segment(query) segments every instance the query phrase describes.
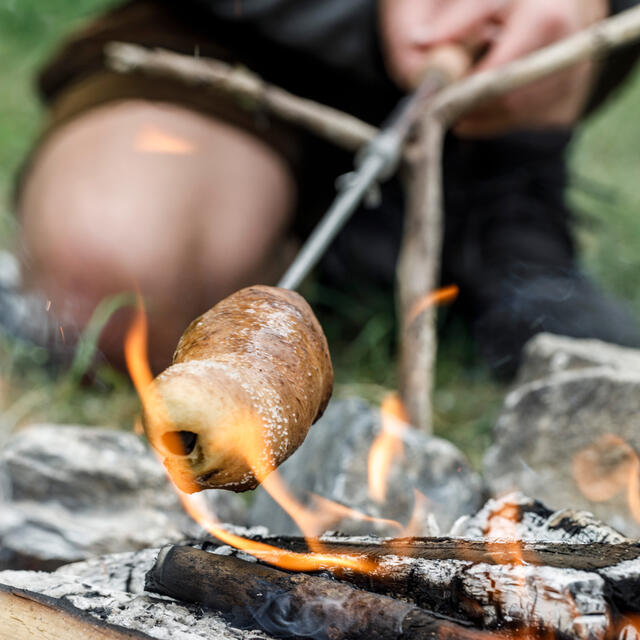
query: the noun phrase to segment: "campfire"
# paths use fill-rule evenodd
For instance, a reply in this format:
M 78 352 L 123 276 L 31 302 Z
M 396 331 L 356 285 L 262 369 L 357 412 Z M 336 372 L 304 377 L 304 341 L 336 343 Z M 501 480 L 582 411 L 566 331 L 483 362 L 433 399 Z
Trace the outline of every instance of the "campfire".
M 173 488 L 184 509 L 203 530 L 196 539 L 184 536 L 167 546 L 93 558 L 46 574 L 21 571 L 0 573 L 1 624 L 10 638 L 34 637 L 43 621 L 56 637 L 232 638 L 236 637 L 340 639 L 487 638 L 637 638 L 640 630 L 640 545 L 585 512 L 568 510 L 554 511 L 520 493 L 490 501 L 476 515 L 458 520 L 447 536 L 424 537 L 428 497 L 416 495 L 413 514 L 403 522 L 377 517 L 316 494 L 303 504 L 276 468 L 264 474 L 257 452 L 261 442 L 243 442 L 245 453 L 266 490 L 295 521 L 304 536 L 271 535 L 264 528 L 245 529 L 220 522 L 206 493 L 187 494 Z M 577 486 L 594 501 L 611 499 L 621 492 L 628 496 L 630 514 L 637 513 L 637 459 L 631 447 L 611 434 L 575 454 L 571 469 Z M 368 493 L 372 502 L 384 505 L 396 470 L 402 467 L 411 428 L 398 395 L 390 394 L 379 409 L 380 427 L 369 448 Z M 126 342 L 131 373 L 142 394 L 149 393 L 151 377 L 145 354 L 145 322 L 141 312 Z M 350 536 L 328 530 L 347 519 L 394 532 L 392 537 Z M 158 398 L 142 395 L 143 402 L 156 402 Z

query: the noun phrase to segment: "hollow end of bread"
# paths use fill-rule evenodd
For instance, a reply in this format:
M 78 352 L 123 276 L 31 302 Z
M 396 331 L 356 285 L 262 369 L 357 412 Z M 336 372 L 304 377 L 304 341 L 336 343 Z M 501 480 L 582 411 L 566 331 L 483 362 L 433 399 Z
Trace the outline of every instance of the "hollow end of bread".
M 193 493 L 207 489 L 224 489 L 238 492 L 254 489 L 259 483 L 247 454 L 247 443 L 262 431 L 262 422 L 252 406 L 250 399 L 239 383 L 214 366 L 198 361 L 173 365 L 153 382 L 152 391 L 155 401 L 144 408 L 143 423 L 146 434 L 153 448 L 157 451 L 173 481 L 180 490 L 187 493 Z

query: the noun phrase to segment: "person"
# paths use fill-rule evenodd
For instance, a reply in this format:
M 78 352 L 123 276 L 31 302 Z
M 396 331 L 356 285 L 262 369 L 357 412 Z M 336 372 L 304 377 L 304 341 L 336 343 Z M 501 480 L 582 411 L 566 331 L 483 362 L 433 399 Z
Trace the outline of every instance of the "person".
M 30 287 L 43 291 L 63 324 L 82 328 L 103 297 L 139 286 L 148 306 L 151 350 L 157 369 L 165 365 L 184 327 L 213 303 L 247 284 L 276 282 L 296 249 L 290 238 L 305 237 L 333 196 L 333 180 L 351 165 L 348 155 L 281 120 L 241 108 L 231 98 L 164 78 L 119 74 L 105 67 L 103 49 L 108 41 L 125 41 L 242 64 L 293 93 L 328 104 L 379 125 L 404 93 L 417 85 L 425 56 L 440 43 L 455 42 L 481 51 L 472 71 L 496 67 L 572 34 L 610 14 L 637 4 L 630 0 L 288 0 L 130 0 L 96 19 L 65 42 L 40 75 L 40 90 L 49 112 L 46 128 L 20 175 L 16 198 L 21 230 L 22 258 Z M 497 375 L 513 376 L 524 341 L 539 331 L 598 338 L 632 346 L 640 345 L 639 331 L 622 305 L 601 293 L 577 269 L 564 190 L 567 178 L 565 154 L 575 122 L 619 84 L 634 63 L 638 51 L 631 46 L 601 65 L 584 64 L 514 93 L 463 117 L 447 140 L 444 160 L 446 203 L 443 279 L 460 285 L 462 309 L 471 322 L 481 352 Z M 336 243 L 327 262 L 336 277 L 347 278 L 360 270 L 372 278 L 389 278 L 397 254 L 403 216 L 384 204 L 380 211 L 358 214 Z M 112 362 L 120 361 L 126 317 L 109 323 L 100 345 Z

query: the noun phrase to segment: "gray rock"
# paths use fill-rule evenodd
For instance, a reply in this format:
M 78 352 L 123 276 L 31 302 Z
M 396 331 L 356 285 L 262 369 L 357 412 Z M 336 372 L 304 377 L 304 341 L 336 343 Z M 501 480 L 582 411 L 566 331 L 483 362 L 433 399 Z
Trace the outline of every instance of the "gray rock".
M 516 490 L 520 490 L 544 502 L 554 509 L 567 508 L 589 511 L 626 535 L 636 537 L 640 535 L 640 513 L 633 514 L 627 495 L 637 496 L 640 441 L 638 418 L 640 414 L 640 371 L 601 367 L 594 368 L 573 368 L 524 384 L 507 396 L 503 411 L 496 424 L 493 445 L 485 456 L 485 476 L 494 494 L 499 495 Z
M 280 467 L 280 471 L 286 483 L 301 502 L 308 505 L 312 503 L 309 491 L 373 517 L 394 520 L 406 526 L 414 512 L 414 506 L 418 506 L 411 533 L 415 535 L 434 535 L 440 531 L 447 531 L 459 517 L 475 512 L 481 505 L 484 496 L 482 479 L 470 467 L 463 454 L 448 441 L 426 435 L 411 429 L 395 430 L 404 445 L 404 455 L 394 461 L 389 477 L 387 496 L 382 505 L 371 498 L 368 487 L 368 459 L 370 448 L 381 428 L 380 412 L 358 400 L 351 399 L 332 402 L 324 417 L 311 430 L 304 444 L 296 454 Z M 264 525 L 274 534 L 296 534 L 298 530 L 292 521 L 273 501 L 264 490 L 260 488 L 250 511 L 250 523 Z M 387 524 L 343 518 L 327 524 L 327 528 L 353 535 L 398 535 L 398 528 Z M 425 496 L 416 498 L 415 491 Z
M 15 434 L 0 453 L 0 568 L 26 568 L 50 570 L 61 565 L 98 555 L 141 549 L 183 539 L 187 535 L 198 535 L 199 529 L 185 515 L 160 463 L 134 434 L 109 429 L 69 426 L 42 425 L 28 428 Z M 214 510 L 220 520 L 242 522 L 245 509 L 243 501 L 236 495 L 210 491 Z
M 592 339 L 584 340 L 542 333 L 536 336 L 529 341 L 525 347 L 522 364 L 518 373 L 518 386 L 561 372 L 578 369 L 598 367 L 610 367 L 616 370 L 640 372 L 640 351 L 626 348 Z

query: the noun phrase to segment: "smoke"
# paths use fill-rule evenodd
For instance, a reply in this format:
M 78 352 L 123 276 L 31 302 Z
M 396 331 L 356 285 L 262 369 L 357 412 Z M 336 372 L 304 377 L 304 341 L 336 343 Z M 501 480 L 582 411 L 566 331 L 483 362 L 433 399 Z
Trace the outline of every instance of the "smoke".
M 273 590 L 273 586 L 265 583 L 262 603 L 251 610 L 252 622 L 268 633 L 281 638 L 297 637 L 318 640 L 330 640 L 337 630 L 343 630 L 349 622 L 345 618 L 344 607 L 345 597 L 333 598 L 325 596 L 307 600 L 301 605 L 299 596 L 294 595 L 286 591 Z

